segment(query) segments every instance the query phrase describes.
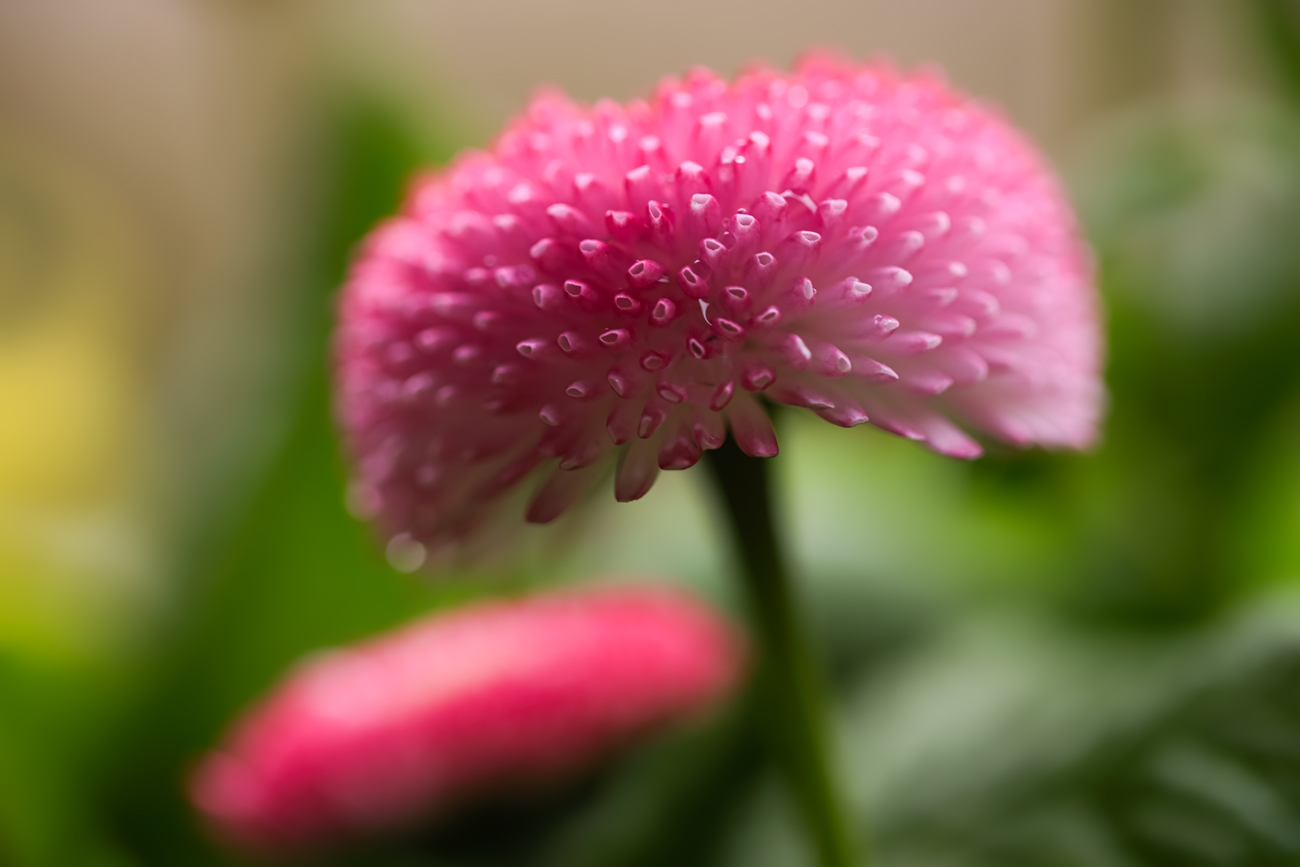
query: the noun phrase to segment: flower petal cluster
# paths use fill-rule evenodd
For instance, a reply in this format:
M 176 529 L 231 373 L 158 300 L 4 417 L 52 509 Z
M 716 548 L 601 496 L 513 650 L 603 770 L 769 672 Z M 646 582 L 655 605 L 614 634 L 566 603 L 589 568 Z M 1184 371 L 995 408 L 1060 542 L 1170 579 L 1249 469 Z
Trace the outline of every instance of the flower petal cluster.
M 734 634 L 714 613 L 680 592 L 652 586 L 621 586 L 477 605 L 429 618 L 385 637 L 308 660 L 244 717 L 222 748 L 205 759 L 192 781 L 191 798 L 223 837 L 259 849 L 287 849 L 398 828 L 498 790 L 518 791 L 574 775 L 641 734 L 711 706 L 736 685 L 743 657 Z
M 1088 256 L 1059 183 L 1037 151 L 995 113 L 955 94 L 936 78 L 813 56 L 790 74 L 758 68 L 729 83 L 702 69 L 663 83 L 651 100 L 580 106 L 555 93 L 538 96 L 487 152 L 471 152 L 414 186 L 401 214 L 378 228 L 367 241 L 345 289 L 337 345 L 339 414 L 355 464 L 355 500 L 401 544 L 440 547 L 464 538 L 488 515 L 502 493 L 539 467 L 549 474 L 527 511 L 531 521 L 550 521 L 585 491 L 616 452 L 615 496 L 623 502 L 646 494 L 660 469 L 686 469 L 730 434 L 752 456 L 773 456 L 778 448 L 762 399 L 807 408 L 839 426 L 869 423 L 964 459 L 981 453 L 966 427 L 1018 444 L 1082 448 L 1095 438 L 1102 397 L 1097 303 Z

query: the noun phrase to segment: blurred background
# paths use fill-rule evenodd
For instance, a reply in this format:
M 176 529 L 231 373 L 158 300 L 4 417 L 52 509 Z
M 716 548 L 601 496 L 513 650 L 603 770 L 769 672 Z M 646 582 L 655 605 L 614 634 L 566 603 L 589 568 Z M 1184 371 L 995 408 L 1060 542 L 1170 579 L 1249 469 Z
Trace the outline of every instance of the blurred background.
M 709 494 L 697 473 L 670 473 L 638 504 L 581 511 L 519 562 L 467 583 L 398 576 L 346 510 L 328 406 L 326 351 L 332 298 L 355 240 L 396 205 L 409 173 L 486 142 L 538 84 L 556 83 L 582 99 L 631 97 L 699 62 L 729 74 L 755 58 L 783 66 L 809 46 L 942 66 L 957 88 L 999 105 L 1047 150 L 1075 194 L 1100 265 L 1109 318 L 1111 411 L 1103 445 L 1087 456 L 997 451 L 975 464 L 954 463 L 870 430 L 843 431 L 791 412 L 782 417 L 778 479 L 809 616 L 832 677 L 839 754 L 860 822 L 887 865 L 1287 865 L 1300 863 L 1300 2 L 1280 0 L 664 0 L 657 3 L 171 0 L 0 0 L 0 864 L 27 867 L 241 864 L 209 841 L 184 801 L 184 775 L 235 715 L 304 652 L 356 639 L 475 594 L 603 575 L 648 575 L 686 583 L 734 610 Z M 742 707 L 711 727 L 655 742 L 564 797 L 372 851 L 337 854 L 339 863 L 423 865 L 809 864 L 808 857 Z

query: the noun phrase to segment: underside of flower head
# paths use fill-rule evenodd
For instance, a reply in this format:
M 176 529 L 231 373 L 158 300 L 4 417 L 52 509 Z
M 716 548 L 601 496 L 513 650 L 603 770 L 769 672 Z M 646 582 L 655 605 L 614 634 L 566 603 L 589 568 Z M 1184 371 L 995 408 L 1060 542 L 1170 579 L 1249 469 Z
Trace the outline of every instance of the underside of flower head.
M 414 187 L 403 213 L 372 234 L 346 288 L 338 346 L 341 418 L 355 465 L 357 500 L 402 544 L 442 547 L 472 533 L 508 489 L 539 468 L 550 473 L 527 510 L 530 521 L 550 521 L 587 490 L 611 458 L 617 458 L 615 494 L 623 502 L 645 495 L 660 469 L 688 468 L 730 433 L 747 454 L 771 457 L 778 449 L 763 400 L 804 407 L 843 427 L 868 422 L 958 458 L 981 453 L 959 424 L 1019 444 L 1080 448 L 1094 439 L 1101 398 L 1096 305 L 1088 260 L 1060 187 L 1035 150 L 998 118 L 929 79 L 814 57 L 790 75 L 759 69 L 730 83 L 702 70 L 663 84 L 651 101 L 581 107 L 556 94 L 539 96 L 488 152 L 472 152 Z

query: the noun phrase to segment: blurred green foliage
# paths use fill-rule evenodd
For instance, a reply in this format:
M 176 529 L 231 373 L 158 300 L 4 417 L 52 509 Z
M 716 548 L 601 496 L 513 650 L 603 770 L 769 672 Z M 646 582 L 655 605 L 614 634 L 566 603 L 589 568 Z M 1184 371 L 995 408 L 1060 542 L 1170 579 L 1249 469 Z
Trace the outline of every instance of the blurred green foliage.
M 447 154 L 425 153 L 391 112 L 366 104 L 340 111 L 333 161 L 335 181 L 319 243 L 318 264 L 306 280 L 299 320 L 299 370 L 284 439 L 234 522 L 195 551 L 182 614 L 150 654 L 153 660 L 119 726 L 120 738 L 100 782 L 102 808 L 126 847 L 146 864 L 199 864 L 225 861 L 198 831 L 182 790 L 184 770 L 218 735 L 231 718 L 305 651 L 353 640 L 394 625 L 449 598 L 448 594 L 392 571 L 378 554 L 366 528 L 346 514 L 342 468 L 331 420 L 328 346 L 333 317 L 333 296 L 342 280 L 351 248 L 377 220 L 395 211 L 409 176 L 417 167 Z

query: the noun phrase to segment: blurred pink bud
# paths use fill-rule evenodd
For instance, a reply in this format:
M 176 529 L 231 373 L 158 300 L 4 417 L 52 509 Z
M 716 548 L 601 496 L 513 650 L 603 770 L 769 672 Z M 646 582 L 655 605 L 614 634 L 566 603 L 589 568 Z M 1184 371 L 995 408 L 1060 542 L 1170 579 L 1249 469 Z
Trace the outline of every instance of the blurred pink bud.
M 354 498 L 392 537 L 419 555 L 464 539 L 489 516 L 503 492 L 539 467 L 549 475 L 527 510 L 530 521 L 550 521 L 588 490 L 617 452 L 616 497 L 626 501 L 646 494 L 659 470 L 688 468 L 730 433 L 750 455 L 775 455 L 777 442 L 760 397 L 806 408 L 843 427 L 868 422 L 958 458 L 981 453 L 963 426 L 1019 444 L 1078 448 L 1094 441 L 1102 404 L 1100 328 L 1090 260 L 1058 181 L 1036 149 L 995 113 L 954 93 L 931 75 L 901 76 L 883 65 L 854 65 L 815 55 L 789 74 L 758 68 L 729 83 L 702 69 L 662 85 L 651 100 L 578 106 L 557 92 L 538 96 L 487 152 L 471 152 L 414 187 L 402 212 L 370 235 L 345 287 L 337 343 L 338 411 L 354 463 Z
M 400 828 L 491 793 L 526 791 L 575 776 L 641 735 L 711 707 L 736 685 L 742 657 L 736 637 L 713 612 L 680 592 L 657 587 L 617 587 L 566 592 L 516 601 L 485 603 L 435 615 L 379 639 L 308 659 L 240 720 L 222 748 L 206 757 L 193 777 L 190 796 L 219 834 L 241 845 L 265 849 L 286 849 Z

